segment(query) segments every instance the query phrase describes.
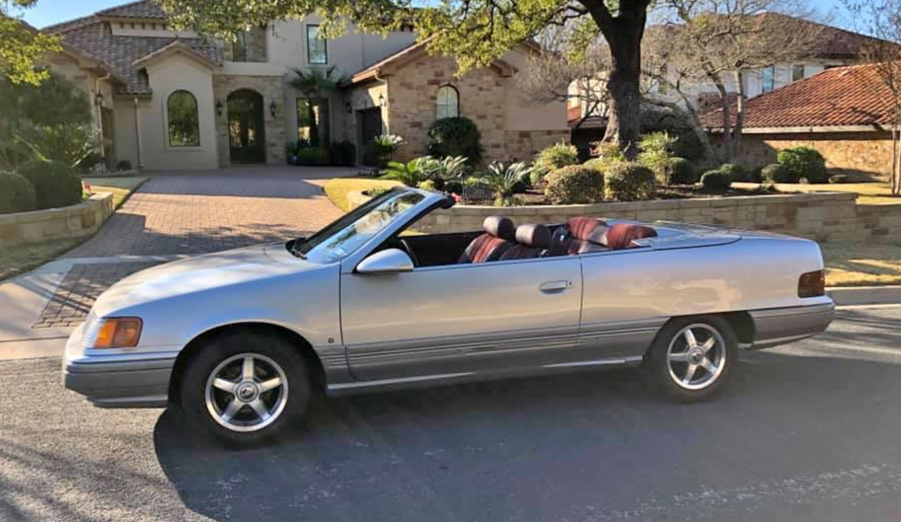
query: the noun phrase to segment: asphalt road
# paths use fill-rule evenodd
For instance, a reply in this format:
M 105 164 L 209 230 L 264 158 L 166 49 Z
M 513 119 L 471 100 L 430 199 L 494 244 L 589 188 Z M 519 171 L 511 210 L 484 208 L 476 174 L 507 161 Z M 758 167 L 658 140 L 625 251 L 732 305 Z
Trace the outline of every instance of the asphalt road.
M 316 402 L 307 425 L 280 443 L 249 451 L 229 451 L 199 444 L 178 430 L 170 416 L 160 410 L 114 411 L 96 409 L 60 386 L 58 360 L 0 362 L 0 521 L 180 520 L 455 521 L 898 521 L 901 514 L 901 308 L 845 311 L 827 335 L 789 347 L 744 355 L 730 386 L 718 399 L 694 406 L 663 403 L 644 389 L 633 370 L 450 387 Z

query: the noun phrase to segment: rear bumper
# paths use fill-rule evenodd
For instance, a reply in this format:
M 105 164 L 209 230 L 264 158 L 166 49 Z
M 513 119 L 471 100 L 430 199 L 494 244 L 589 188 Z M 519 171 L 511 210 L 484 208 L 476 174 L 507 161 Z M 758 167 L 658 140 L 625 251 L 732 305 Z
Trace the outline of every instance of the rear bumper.
M 749 348 L 754 349 L 768 348 L 793 342 L 824 332 L 835 317 L 835 305 L 831 302 L 814 305 L 754 311 L 750 312 L 755 328 L 754 342 Z
M 177 352 L 171 352 L 89 355 L 81 348 L 82 327 L 78 327 L 67 342 L 62 371 L 64 387 L 83 395 L 96 406 L 112 408 L 142 408 L 163 407 L 167 405 L 169 383 Z

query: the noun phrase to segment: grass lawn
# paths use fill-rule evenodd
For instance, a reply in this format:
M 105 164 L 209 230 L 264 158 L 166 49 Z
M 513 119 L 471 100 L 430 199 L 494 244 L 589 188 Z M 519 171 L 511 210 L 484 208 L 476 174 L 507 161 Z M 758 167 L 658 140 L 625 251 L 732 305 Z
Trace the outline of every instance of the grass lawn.
M 877 244 L 848 241 L 835 241 L 821 244 L 826 268 L 826 280 L 827 286 L 848 286 L 893 285 L 901 284 L 901 245 L 886 243 Z
M 0 281 L 26 272 L 50 261 L 61 255 L 88 239 L 90 235 L 86 237 L 55 239 L 40 243 L 27 243 L 6 247 L 0 246 Z M 124 177 L 122 178 L 84 178 L 91 184 L 93 192 L 113 192 L 114 208 L 119 208 L 138 187 L 145 182 L 147 178 L 137 177 Z
M 324 187 L 324 191 L 331 202 L 340 209 L 346 212 L 350 210 L 350 206 L 347 199 L 348 192 L 361 191 L 378 187 L 392 187 L 401 185 L 399 182 L 369 178 L 336 178 L 327 182 Z
M 126 177 L 116 178 L 111 177 L 107 178 L 82 178 L 91 185 L 93 192 L 113 192 L 114 208 L 117 209 L 127 200 L 131 193 L 141 186 L 147 179 L 142 177 Z
M 891 196 L 890 184 L 886 182 L 874 182 L 870 183 L 832 184 L 776 184 L 776 188 L 781 192 L 815 192 L 820 191 L 855 192 L 861 196 L 857 199 L 858 204 L 870 205 L 887 204 L 901 204 L 901 197 L 895 197 Z M 742 186 L 755 187 L 759 184 L 751 183 L 736 183 L 735 186 Z

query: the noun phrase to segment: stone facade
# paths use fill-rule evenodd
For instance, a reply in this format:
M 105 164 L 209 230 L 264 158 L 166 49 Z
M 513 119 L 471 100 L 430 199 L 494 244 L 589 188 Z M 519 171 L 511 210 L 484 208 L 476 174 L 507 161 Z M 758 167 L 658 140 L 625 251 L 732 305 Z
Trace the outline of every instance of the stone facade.
M 227 99 L 230 94 L 241 89 L 253 90 L 262 95 L 266 146 L 266 164 L 271 165 L 281 165 L 286 163 L 285 147 L 288 143 L 284 102 L 285 80 L 280 76 L 243 76 L 215 75 L 213 79 L 213 89 L 215 98 L 223 103 L 223 115 L 216 115 L 217 150 L 220 168 L 231 165 L 228 129 Z M 274 100 L 277 112 L 273 115 L 270 110 L 270 105 Z
M 497 68 L 485 67 L 469 71 L 460 78 L 456 78 L 457 65 L 453 58 L 423 55 L 403 67 L 402 71 L 385 79 L 383 83 L 371 83 L 351 88 L 345 96 L 345 101 L 350 104 L 354 112 L 378 105 L 379 96 L 383 95 L 387 101 L 382 113 L 385 131 L 402 136 L 406 143 L 395 155 L 395 159 L 404 161 L 427 154 L 428 131 L 436 118 L 437 90 L 444 85 L 451 85 L 458 90 L 460 115 L 471 119 L 479 128 L 486 161 L 528 161 L 544 147 L 561 141 L 569 142 L 569 129 L 545 130 L 510 130 L 509 113 L 509 99 L 515 86 L 515 78 L 503 75 Z M 347 118 L 347 135 L 359 138 L 356 118 Z
M 862 178 L 875 178 L 887 180 L 891 174 L 892 151 L 890 132 L 875 132 L 836 133 L 784 134 L 759 135 L 749 134 L 742 135 L 742 151 L 740 160 L 743 164 L 757 166 L 776 162 L 777 153 L 781 150 L 797 146 L 807 146 L 817 150 L 826 158 L 828 168 Z
M 808 193 L 720 198 L 646 201 L 642 202 L 604 203 L 586 205 L 558 205 L 509 207 L 500 209 L 490 206 L 457 205 L 450 209 L 434 211 L 417 223 L 415 229 L 428 233 L 448 233 L 480 230 L 484 218 L 502 213 L 518 224 L 531 223 L 563 223 L 574 216 L 590 216 L 612 219 L 623 219 L 649 222 L 661 220 L 689 223 L 731 226 L 744 229 L 768 231 L 813 239 L 821 242 L 836 240 L 898 241 L 901 237 L 901 205 L 856 205 L 857 195 L 852 193 Z M 358 193 L 348 198 L 356 206 L 369 199 Z
M 113 198 L 112 193 L 98 193 L 82 203 L 62 208 L 0 215 L 0 246 L 10 246 L 21 243 L 43 242 L 52 239 L 82 237 L 96 233 L 114 211 Z

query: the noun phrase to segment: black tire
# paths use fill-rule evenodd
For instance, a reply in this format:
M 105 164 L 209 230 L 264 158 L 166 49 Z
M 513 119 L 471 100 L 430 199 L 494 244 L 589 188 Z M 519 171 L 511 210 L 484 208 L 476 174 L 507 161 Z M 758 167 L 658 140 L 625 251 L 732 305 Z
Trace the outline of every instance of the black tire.
M 665 325 L 657 335 L 646 356 L 643 365 L 644 374 L 650 385 L 670 399 L 682 402 L 693 402 L 705 399 L 719 392 L 727 381 L 732 367 L 736 363 L 739 351 L 735 332 L 727 320 L 718 316 L 700 316 L 674 319 Z M 703 352 L 705 343 L 713 338 L 714 346 L 707 351 L 707 356 L 698 358 L 697 350 L 691 350 L 684 330 L 691 328 L 697 349 Z M 711 365 L 694 364 L 707 358 Z M 696 365 L 695 371 L 689 375 L 690 365 Z M 722 359 L 716 359 L 717 354 L 721 355 Z M 711 372 L 708 368 L 713 368 L 717 371 Z M 669 350 L 672 345 L 672 357 Z M 673 358 L 672 365 L 669 357 Z M 718 338 L 713 332 L 718 333 Z
M 210 435 L 229 446 L 241 447 L 254 445 L 284 434 L 303 419 L 311 393 L 311 380 L 307 365 L 295 346 L 278 336 L 240 332 L 216 337 L 207 342 L 190 361 L 181 378 L 178 404 L 185 427 L 192 433 Z M 233 381 L 236 387 L 230 392 L 212 386 L 214 370 L 226 382 Z M 253 378 L 248 380 L 243 377 L 244 361 L 250 355 Z M 265 382 L 282 381 L 282 374 L 286 383 L 264 392 L 261 385 Z M 227 421 L 224 414 L 233 400 L 241 406 Z M 263 412 L 272 407 L 272 412 L 266 420 L 253 406 L 261 405 Z M 240 393 L 246 399 L 254 398 L 253 404 L 237 399 Z M 210 391 L 211 406 L 207 401 L 208 382 L 211 386 Z M 238 372 L 233 379 L 228 372 Z

